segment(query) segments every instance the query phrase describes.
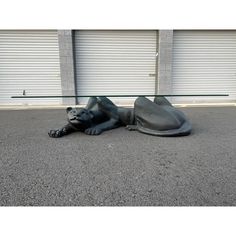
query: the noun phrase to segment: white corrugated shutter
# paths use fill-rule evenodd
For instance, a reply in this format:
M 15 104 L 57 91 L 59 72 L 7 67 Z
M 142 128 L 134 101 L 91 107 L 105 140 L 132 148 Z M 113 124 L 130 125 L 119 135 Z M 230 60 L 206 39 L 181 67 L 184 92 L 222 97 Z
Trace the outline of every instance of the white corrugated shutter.
M 173 84 L 173 94 L 229 94 L 229 97 L 209 97 L 199 98 L 195 97 L 183 98 L 175 98 L 175 101 L 179 101 L 200 102 L 198 101 L 213 102 L 220 101 L 225 102 L 236 101 L 236 31 L 213 31 L 207 30 L 205 31 L 174 31 L 173 52 L 173 68 L 172 72 Z
M 151 94 L 155 93 L 156 56 L 157 32 L 155 31 L 113 31 L 109 30 L 105 31 L 88 31 L 75 31 L 75 46 L 77 94 L 80 95 L 105 95 L 110 94 L 114 95 L 141 94 Z M 118 102 L 131 101 L 134 99 L 124 98 L 112 98 L 113 101 Z M 80 102 L 85 100 L 79 100 Z
M 9 97 L 13 96 L 22 95 L 24 89 L 27 96 L 28 95 L 61 95 L 60 65 L 59 60 L 59 51 L 57 31 L 55 30 L 0 30 L 0 104 L 61 104 L 61 98 L 48 99 L 12 99 Z

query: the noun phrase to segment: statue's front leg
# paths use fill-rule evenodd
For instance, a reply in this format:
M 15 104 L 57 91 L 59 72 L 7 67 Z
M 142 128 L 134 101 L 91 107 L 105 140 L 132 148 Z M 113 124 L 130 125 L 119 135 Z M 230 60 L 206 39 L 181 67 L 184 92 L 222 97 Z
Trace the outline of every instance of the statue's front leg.
M 73 127 L 69 124 L 66 125 L 60 129 L 52 130 L 49 131 L 48 134 L 50 137 L 55 138 L 59 138 L 63 136 L 67 135 L 75 131 L 75 129 L 73 129 Z
M 92 127 L 86 129 L 85 132 L 86 134 L 91 135 L 98 135 L 107 130 L 112 130 L 110 129 L 118 128 L 120 126 L 119 121 L 114 119 L 111 119 L 107 121 Z

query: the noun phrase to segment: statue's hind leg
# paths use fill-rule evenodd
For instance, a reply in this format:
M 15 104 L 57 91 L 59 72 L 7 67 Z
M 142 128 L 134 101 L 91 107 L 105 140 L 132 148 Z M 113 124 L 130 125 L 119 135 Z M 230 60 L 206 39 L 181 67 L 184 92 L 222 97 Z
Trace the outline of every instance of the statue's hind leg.
M 97 103 L 97 98 L 95 97 L 90 97 L 86 106 L 85 109 L 89 110 L 93 108 Z
M 98 97 L 98 101 L 99 109 L 107 115 L 107 116 L 116 120 L 119 120 L 118 109 L 118 108 L 112 101 L 105 97 Z
M 172 104 L 164 97 L 155 97 L 154 99 L 154 103 L 155 103 L 161 106 L 163 105 L 172 106 Z
M 111 100 L 106 97 L 102 96 L 99 96 L 97 99 L 100 104 L 104 104 L 116 106 Z

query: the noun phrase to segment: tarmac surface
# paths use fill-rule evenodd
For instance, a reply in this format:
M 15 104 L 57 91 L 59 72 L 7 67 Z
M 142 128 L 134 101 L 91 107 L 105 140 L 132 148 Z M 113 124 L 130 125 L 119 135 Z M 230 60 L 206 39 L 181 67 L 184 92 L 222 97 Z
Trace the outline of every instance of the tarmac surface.
M 51 129 L 60 127 L 66 123 L 66 115 L 65 110 L 40 110 L 0 111 L 0 206 L 7 206 L 236 206 L 236 107 L 218 107 L 212 108 L 207 107 L 203 108 L 181 108 L 190 120 L 194 129 L 190 136 L 183 137 L 167 138 L 151 136 L 134 131 L 127 131 L 123 127 L 105 132 L 98 136 L 91 136 L 81 133 L 76 133 L 57 139 L 50 138 L 47 133 Z

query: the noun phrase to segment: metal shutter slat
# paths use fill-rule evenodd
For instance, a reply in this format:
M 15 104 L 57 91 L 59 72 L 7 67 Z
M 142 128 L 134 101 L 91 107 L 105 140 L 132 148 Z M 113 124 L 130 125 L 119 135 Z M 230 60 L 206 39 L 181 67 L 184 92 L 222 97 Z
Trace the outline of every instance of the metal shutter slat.
M 235 102 L 236 98 L 236 31 L 199 31 L 201 30 L 189 31 L 174 31 L 173 56 L 173 60 L 172 75 L 173 85 L 172 89 L 174 94 L 187 94 L 191 93 L 196 94 L 206 93 L 211 94 L 221 93 L 231 95 L 228 97 L 196 97 L 174 98 L 176 102 L 180 101 L 195 102 Z
M 76 74 L 77 94 L 80 95 L 99 95 L 110 94 L 114 95 L 119 94 L 151 94 L 155 92 L 155 77 L 150 77 L 149 74 L 155 74 L 156 68 L 156 31 L 88 31 L 75 31 L 75 42 Z M 135 100 L 132 98 L 112 98 L 113 101 L 120 103 Z M 79 99 L 79 101 L 83 103 L 85 99 Z
M 58 38 L 56 30 L 1 30 L 0 33 L 0 104 L 40 104 L 44 105 L 49 104 L 62 104 L 62 98 L 34 99 L 12 99 L 9 97 L 16 95 L 22 95 L 23 90 L 25 90 L 27 95 L 47 95 L 62 96 L 61 87 L 60 70 Z

